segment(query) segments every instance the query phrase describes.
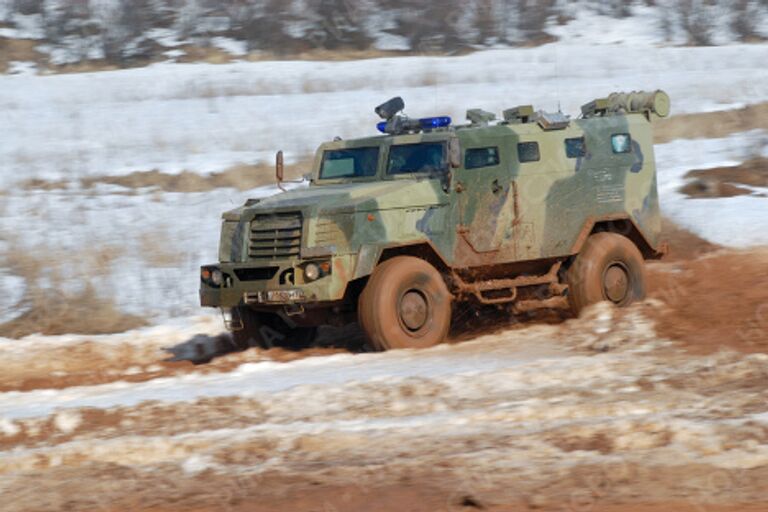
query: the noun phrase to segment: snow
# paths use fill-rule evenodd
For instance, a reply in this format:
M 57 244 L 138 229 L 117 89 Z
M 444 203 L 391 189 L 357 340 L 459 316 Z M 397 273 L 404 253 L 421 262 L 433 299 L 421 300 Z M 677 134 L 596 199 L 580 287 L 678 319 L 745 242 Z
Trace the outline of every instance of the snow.
M 21 61 L 11 61 L 9 64 L 7 73 L 13 75 L 32 75 L 36 74 L 37 70 L 37 64 L 33 62 Z
M 4 417 L 0 417 L 0 433 L 7 437 L 12 437 L 17 435 L 21 430 L 17 424 L 10 420 Z
M 54 426 L 61 432 L 65 434 L 70 434 L 82 424 L 82 416 L 75 411 L 62 411 L 55 415 L 54 420 Z
M 552 370 L 549 366 L 555 364 L 545 343 L 539 348 L 530 347 L 525 351 L 515 350 L 515 343 L 511 340 L 506 344 L 486 345 L 483 351 L 472 351 L 473 345 L 487 341 L 481 338 L 475 342 L 463 344 L 460 350 L 452 350 L 452 346 L 443 346 L 421 352 L 419 358 L 412 357 L 412 350 L 401 350 L 383 354 L 341 354 L 318 358 L 309 358 L 289 363 L 265 362 L 244 364 L 225 374 L 187 374 L 176 377 L 163 377 L 140 383 L 116 382 L 101 385 L 72 387 L 64 389 L 41 389 L 25 392 L 12 391 L 0 393 L 0 416 L 11 420 L 26 417 L 46 416 L 58 410 L 86 407 L 107 408 L 117 406 L 134 406 L 148 400 L 165 402 L 190 401 L 200 397 L 231 396 L 238 393 L 247 396 L 278 393 L 298 386 L 305 387 L 339 385 L 346 382 L 389 382 L 415 376 L 426 378 L 450 375 L 476 374 L 502 370 L 512 373 L 507 377 L 521 386 L 548 380 L 537 376 Z M 588 358 L 573 358 L 568 364 L 570 371 L 589 364 Z M 514 368 L 527 363 L 529 366 L 516 372 Z
M 64 265 L 73 277 L 64 284 L 78 290 L 87 279 L 101 295 L 114 298 L 120 309 L 156 320 L 197 313 L 198 265 L 216 261 L 220 212 L 242 205 L 245 199 L 275 194 L 275 186 L 242 192 L 226 188 L 196 193 L 160 193 L 153 189 L 131 190 L 105 184 L 83 190 L 78 179 L 156 169 L 169 173 L 187 170 L 207 175 L 241 163 L 272 162 L 275 149 L 286 149 L 289 162 L 309 155 L 319 143 L 337 135 L 345 138 L 373 134 L 377 120 L 371 108 L 392 95 L 404 96 L 410 116 L 448 114 L 460 121 L 466 109 L 477 107 L 498 112 L 513 105 L 533 102 L 539 108 L 575 113 L 588 100 L 618 90 L 664 88 L 671 96 L 673 114 L 729 109 L 768 100 L 767 44 L 739 45 L 710 48 L 654 48 L 646 46 L 583 46 L 558 43 L 537 48 L 484 51 L 461 57 L 409 57 L 340 62 L 304 61 L 237 62 L 223 65 L 162 63 L 140 69 L 50 76 L 0 75 L 2 123 L 15 127 L 0 138 L 0 228 L 4 234 L 0 251 L 57 254 L 47 274 Z M 755 131 L 719 140 L 677 141 L 656 147 L 662 210 L 675 221 L 714 242 L 740 247 L 766 243 L 766 200 L 755 196 L 689 200 L 676 193 L 687 170 L 742 162 L 765 135 Z M 27 284 L 10 268 L 0 269 L 0 321 L 19 313 L 18 305 Z M 18 183 L 32 178 L 67 181 L 67 188 L 20 190 Z M 93 271 L 96 254 L 112 255 L 105 265 Z M 163 257 L 152 259 L 152 251 L 159 251 Z
M 211 44 L 215 47 L 220 49 L 234 56 L 245 56 L 248 52 L 247 42 L 225 37 L 213 37 L 211 40 Z
M 52 76 L 0 76 L 0 88 L 5 92 L 0 102 L 5 122 L 15 127 L 0 140 L 0 184 L 7 186 L 24 178 L 67 179 L 89 175 L 119 174 L 137 170 L 195 171 L 208 172 L 239 163 L 270 160 L 278 148 L 298 157 L 312 152 L 319 143 L 336 135 L 346 138 L 374 133 L 376 120 L 371 107 L 392 96 L 403 95 L 410 114 L 417 116 L 446 114 L 462 120 L 466 108 L 478 107 L 498 112 L 515 104 L 534 103 L 535 107 L 576 113 L 581 104 L 615 90 L 664 88 L 672 97 L 673 113 L 719 109 L 768 99 L 768 69 L 755 65 L 768 57 L 768 45 L 739 45 L 714 48 L 668 48 L 552 45 L 537 48 L 487 51 L 461 57 L 413 57 L 341 62 L 240 62 L 222 65 L 198 64 L 158 64 L 142 69 Z
M 754 156 L 768 157 L 768 130 L 756 130 L 718 139 L 679 140 L 656 146 L 655 151 L 658 170 L 658 184 L 662 211 L 677 223 L 711 242 L 732 247 L 746 247 L 758 245 L 768 245 L 768 200 L 756 194 L 724 198 L 692 199 L 678 191 L 685 184 L 684 175 L 690 170 L 736 165 Z M 768 194 L 768 188 L 751 187 L 757 194 Z
M 560 25 L 551 20 L 547 29 L 548 33 L 558 38 L 558 42 L 571 45 L 581 45 L 585 44 L 602 45 L 628 44 L 638 45 L 642 44 L 653 45 L 665 42 L 661 33 L 659 9 L 640 5 L 633 6 L 631 16 L 619 18 L 597 13 L 590 9 L 585 9 L 581 6 L 575 5 L 566 14 L 574 17 L 565 24 Z M 675 44 L 682 44 L 686 41 L 679 37 L 669 42 Z

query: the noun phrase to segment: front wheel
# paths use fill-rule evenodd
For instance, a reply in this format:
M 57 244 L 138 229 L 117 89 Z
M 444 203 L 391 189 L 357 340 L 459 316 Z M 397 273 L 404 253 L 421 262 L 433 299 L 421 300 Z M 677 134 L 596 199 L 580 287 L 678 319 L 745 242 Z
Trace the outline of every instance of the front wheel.
M 445 340 L 449 332 L 451 320 L 451 295 L 441 275 L 432 265 L 421 259 L 409 256 L 397 256 L 382 263 L 376 268 L 359 298 L 358 313 L 360 325 L 374 346 L 381 350 L 400 348 L 423 348 L 433 346 Z
M 622 307 L 645 298 L 646 290 L 646 276 L 644 260 L 639 250 L 629 239 L 616 233 L 600 232 L 590 236 L 568 271 L 567 278 L 569 289 L 569 299 L 573 312 L 578 314 L 588 305 L 602 301 L 609 301 Z
M 253 311 L 249 306 L 239 306 L 231 310 L 233 322 L 239 328 L 232 331 L 232 336 L 235 346 L 242 351 L 252 347 L 267 349 L 279 347 L 297 350 L 311 346 L 316 336 L 317 329 L 313 327 L 301 327 L 291 328 L 277 315 L 270 313 Z

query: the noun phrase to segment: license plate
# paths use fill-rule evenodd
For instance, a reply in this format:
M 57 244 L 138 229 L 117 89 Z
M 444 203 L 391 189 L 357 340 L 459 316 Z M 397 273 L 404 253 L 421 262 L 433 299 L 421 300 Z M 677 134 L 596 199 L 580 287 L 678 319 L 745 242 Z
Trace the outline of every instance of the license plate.
M 287 303 L 303 301 L 305 298 L 303 291 L 298 289 L 291 289 L 287 290 L 275 290 L 246 294 L 246 302 L 269 303 Z

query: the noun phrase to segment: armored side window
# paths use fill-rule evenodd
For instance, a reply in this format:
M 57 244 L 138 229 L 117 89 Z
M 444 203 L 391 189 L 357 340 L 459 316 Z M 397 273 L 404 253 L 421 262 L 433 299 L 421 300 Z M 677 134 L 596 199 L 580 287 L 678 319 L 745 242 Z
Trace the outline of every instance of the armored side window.
M 623 153 L 627 153 L 631 152 L 631 136 L 627 133 L 621 133 L 619 134 L 613 134 L 611 138 L 611 144 L 613 152 L 617 154 Z
M 568 158 L 577 158 L 585 156 L 586 152 L 585 140 L 582 136 L 577 138 L 569 138 L 565 139 L 565 144 L 566 154 Z
M 521 163 L 539 161 L 540 157 L 539 146 L 537 142 L 524 142 L 517 144 L 518 158 Z
M 471 148 L 466 150 L 464 169 L 471 169 L 494 166 L 498 165 L 500 161 L 498 147 L 487 147 L 483 148 Z

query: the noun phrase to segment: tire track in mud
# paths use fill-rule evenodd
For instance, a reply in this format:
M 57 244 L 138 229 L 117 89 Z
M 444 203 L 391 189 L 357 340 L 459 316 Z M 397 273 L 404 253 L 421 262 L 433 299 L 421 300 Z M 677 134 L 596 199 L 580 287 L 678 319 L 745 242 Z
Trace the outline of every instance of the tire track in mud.
M 162 362 L 164 344 L 183 344 L 201 330 L 213 338 L 219 330 L 217 323 L 180 331 L 170 338 L 140 331 L 114 341 L 79 337 L 26 350 L 4 348 L 9 370 L 0 379 L 0 398 L 28 386 L 27 393 L 51 387 L 52 399 L 81 385 L 108 386 L 124 380 L 126 389 L 170 378 L 181 385 L 178 396 L 126 406 L 74 407 L 22 419 L 0 418 L 0 491 L 10 512 L 34 510 L 206 510 L 360 510 L 359 504 L 388 492 L 384 502 L 424 498 L 425 510 L 466 510 L 462 503 L 479 503 L 488 510 L 547 509 L 587 498 L 595 503 L 635 510 L 642 502 L 727 511 L 735 503 L 768 504 L 768 356 L 760 306 L 765 303 L 766 250 L 728 251 L 709 246 L 702 252 L 649 266 L 652 288 L 650 300 L 623 311 L 597 304 L 580 318 L 552 324 L 526 324 L 499 331 L 496 325 L 482 325 L 467 332 L 482 334 L 479 339 L 426 351 L 355 355 L 325 348 L 302 353 L 251 350 L 219 357 L 207 365 Z M 226 379 L 246 365 L 270 365 L 271 371 L 337 369 L 347 380 L 308 379 L 271 392 L 233 387 L 229 396 L 199 397 L 184 392 L 184 379 Z M 422 364 L 419 373 L 401 373 L 402 365 Z M 369 379 L 361 369 L 377 367 L 380 373 Z M 745 343 L 736 326 L 746 326 L 750 342 Z M 717 295 L 735 298 L 723 308 Z M 726 319 L 731 329 L 716 329 Z
M 492 504 L 511 484 L 522 497 L 543 493 L 552 497 L 598 473 L 611 480 L 604 499 L 626 499 L 639 491 L 654 499 L 668 499 L 693 490 L 703 477 L 725 471 L 741 479 L 733 495 L 747 500 L 766 499 L 766 490 L 757 482 L 768 473 L 768 391 L 759 386 L 743 387 L 744 382 L 764 381 L 768 372 L 768 356 L 730 353 L 694 357 L 662 348 L 653 352 L 631 341 L 606 353 L 588 351 L 580 339 L 576 349 L 556 359 L 537 358 L 522 365 L 490 372 L 383 380 L 327 386 L 300 386 L 274 394 L 169 403 L 150 403 L 107 410 L 71 410 L 52 417 L 18 420 L 16 441 L 1 446 L 0 481 L 15 510 L 53 510 L 59 492 L 66 493 L 71 510 L 85 510 L 95 502 L 129 504 L 138 497 L 141 510 L 148 504 L 176 503 L 169 511 L 194 506 L 216 506 L 223 485 L 244 500 L 282 499 L 310 486 L 343 486 L 355 481 L 358 489 L 394 484 L 406 473 L 414 481 L 431 481 L 447 495 L 467 484 L 467 475 L 478 476 L 466 492 Z M 24 493 L 36 474 L 36 498 Z M 665 474 L 674 487 L 659 485 L 658 476 Z M 619 316 L 604 320 L 626 329 Z M 278 481 L 282 487 L 263 489 L 266 481 Z M 129 485 L 109 487 L 108 482 L 126 481 Z

